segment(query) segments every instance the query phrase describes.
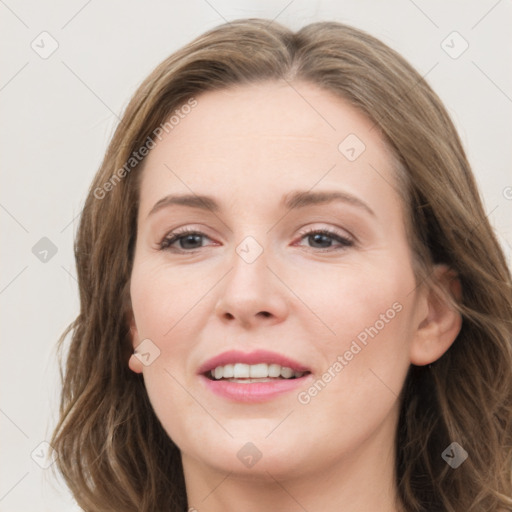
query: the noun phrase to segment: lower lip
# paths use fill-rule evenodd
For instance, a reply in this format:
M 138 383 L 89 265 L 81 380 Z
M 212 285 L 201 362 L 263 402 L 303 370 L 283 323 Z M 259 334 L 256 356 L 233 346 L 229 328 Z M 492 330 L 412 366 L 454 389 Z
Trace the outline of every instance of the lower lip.
M 313 375 L 309 374 L 303 377 L 292 379 L 276 379 L 275 381 L 267 382 L 239 383 L 222 380 L 212 380 L 200 374 L 200 379 L 208 389 L 217 395 L 237 402 L 251 403 L 268 401 L 282 394 L 295 390 L 311 380 Z

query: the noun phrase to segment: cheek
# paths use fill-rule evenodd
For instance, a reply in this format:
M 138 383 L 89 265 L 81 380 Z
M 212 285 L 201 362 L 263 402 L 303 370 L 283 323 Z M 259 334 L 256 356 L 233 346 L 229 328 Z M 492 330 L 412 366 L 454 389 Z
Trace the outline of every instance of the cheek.
M 406 264 L 398 265 L 389 258 L 387 263 L 382 258 L 375 263 L 363 265 L 352 264 L 334 269 L 332 267 L 298 272 L 294 280 L 294 291 L 311 312 L 302 316 L 303 321 L 311 323 L 315 321 L 314 313 L 330 331 L 322 328 L 322 343 L 342 349 L 346 343 L 358 337 L 364 342 L 365 336 L 371 336 L 367 329 L 374 334 L 376 329 L 379 333 L 390 332 L 398 328 L 404 316 L 402 311 L 409 300 L 408 296 L 414 288 L 414 276 Z M 288 279 L 293 279 L 291 273 Z
M 170 438 L 181 443 L 188 438 L 187 433 L 191 427 L 186 421 L 178 420 L 173 411 L 180 410 L 180 418 L 194 418 L 197 413 L 197 404 L 187 392 L 190 383 L 185 379 L 187 358 L 197 334 L 190 322 L 190 314 L 194 312 L 194 306 L 202 295 L 210 288 L 211 284 L 187 278 L 187 274 L 174 271 L 142 261 L 134 262 L 130 289 L 133 309 L 139 341 L 149 338 L 158 348 L 159 354 L 151 364 L 142 368 L 145 386 L 149 399 L 156 414 Z
M 414 289 L 414 276 L 408 266 L 382 262 L 380 266 L 368 266 L 359 272 L 353 268 L 339 271 L 335 278 L 325 279 L 322 287 L 315 286 L 316 292 L 309 294 L 311 309 L 317 311 L 322 321 L 332 332 L 322 336 L 311 337 L 317 353 L 322 353 L 324 372 L 317 387 L 307 392 L 302 403 L 314 398 L 318 406 L 326 406 L 330 403 L 343 403 L 343 410 L 365 415 L 370 405 L 375 409 L 390 407 L 398 397 L 409 366 L 409 344 L 413 334 L 414 294 L 409 293 Z M 303 291 L 319 281 L 311 276 L 304 283 Z
M 148 262 L 143 261 L 135 265 L 132 274 L 130 291 L 134 314 L 140 339 L 148 338 L 157 340 L 161 343 L 165 339 L 175 336 L 176 329 L 184 327 L 187 323 L 184 318 L 191 312 L 198 300 L 208 289 L 208 282 L 192 272 L 181 272 L 174 269 L 168 269 L 163 265 L 152 265 Z

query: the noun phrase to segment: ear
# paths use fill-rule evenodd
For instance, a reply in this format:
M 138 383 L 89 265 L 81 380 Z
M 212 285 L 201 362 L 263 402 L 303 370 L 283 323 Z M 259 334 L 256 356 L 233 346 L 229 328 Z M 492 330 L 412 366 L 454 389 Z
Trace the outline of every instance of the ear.
M 133 350 L 140 343 L 140 339 L 132 310 L 129 315 L 130 337 L 132 344 Z M 128 364 L 131 370 L 136 373 L 142 373 L 143 365 L 141 361 L 133 353 L 130 357 Z
M 454 271 L 446 265 L 436 265 L 432 277 L 433 286 L 425 286 L 419 301 L 421 305 L 418 309 L 419 313 L 417 321 L 417 326 L 411 346 L 410 360 L 412 364 L 420 366 L 429 364 L 440 358 L 450 347 L 459 333 L 462 325 L 462 317 L 451 302 L 451 298 L 457 301 L 461 300 L 461 284 Z M 432 288 L 436 288 L 437 292 Z

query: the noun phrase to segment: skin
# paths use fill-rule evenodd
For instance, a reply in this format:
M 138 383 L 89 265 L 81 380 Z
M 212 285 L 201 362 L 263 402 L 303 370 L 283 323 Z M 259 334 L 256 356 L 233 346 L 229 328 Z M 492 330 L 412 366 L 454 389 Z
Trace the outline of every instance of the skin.
M 404 209 L 387 148 L 371 121 L 341 99 L 312 84 L 268 82 L 200 94 L 197 107 L 154 147 L 145 162 L 141 185 L 136 248 L 130 289 L 133 311 L 131 329 L 134 348 L 148 338 L 161 352 L 147 367 L 134 354 L 128 366 L 143 377 L 151 403 L 166 432 L 181 450 L 189 505 L 200 511 L 341 511 L 397 511 L 394 466 L 394 442 L 399 410 L 398 396 L 411 363 L 423 365 L 437 360 L 450 346 L 461 328 L 461 317 L 424 286 L 416 286 L 404 221 Z M 204 361 L 228 349 L 274 351 L 305 363 L 313 372 L 305 386 L 263 403 L 237 403 L 210 393 L 201 383 L 196 371 Z M 372 326 L 397 302 L 402 308 L 306 405 L 297 396 L 328 370 L 366 327 Z M 295 191 L 343 191 L 359 198 L 374 212 L 344 201 L 288 210 L 279 205 L 283 195 Z M 167 206 L 148 216 L 155 203 L 168 194 L 209 194 L 222 206 L 218 213 L 180 205 Z M 187 227 L 205 234 L 189 243 L 176 241 L 172 250 L 159 250 L 159 243 L 174 230 Z M 348 134 L 355 134 L 367 147 L 352 163 L 337 148 Z M 252 236 L 264 251 L 253 263 L 247 263 L 235 250 L 246 236 Z M 250 468 L 241 463 L 236 453 L 249 441 L 263 454 L 260 460 Z M 346 247 L 334 238 L 319 239 L 301 233 L 325 228 L 355 242 Z M 447 283 L 448 269 L 439 266 L 434 273 L 441 283 Z

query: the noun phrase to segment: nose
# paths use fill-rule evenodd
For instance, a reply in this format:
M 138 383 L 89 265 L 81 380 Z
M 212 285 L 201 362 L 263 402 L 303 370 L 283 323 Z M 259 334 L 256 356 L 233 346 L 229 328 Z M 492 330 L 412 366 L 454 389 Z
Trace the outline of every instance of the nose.
M 259 325 L 272 325 L 282 322 L 288 314 L 289 304 L 289 298 L 281 281 L 276 276 L 275 270 L 268 267 L 265 250 L 253 261 L 235 252 L 232 262 L 232 267 L 224 279 L 224 286 L 219 288 L 215 312 L 224 324 L 238 324 L 247 329 L 255 328 Z

